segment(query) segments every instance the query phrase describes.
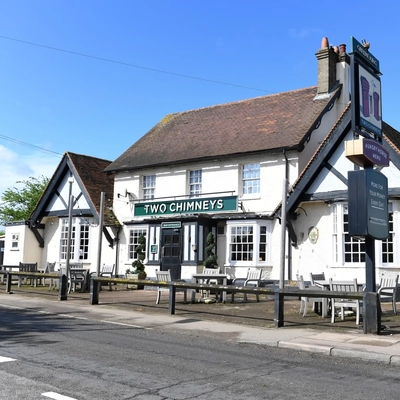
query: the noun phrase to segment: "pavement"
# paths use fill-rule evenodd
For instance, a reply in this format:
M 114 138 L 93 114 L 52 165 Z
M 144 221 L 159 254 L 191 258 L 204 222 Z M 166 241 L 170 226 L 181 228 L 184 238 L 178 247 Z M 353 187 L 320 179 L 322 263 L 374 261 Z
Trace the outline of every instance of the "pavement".
M 177 329 L 199 331 L 205 334 L 214 333 L 228 336 L 230 340 L 322 354 L 327 356 L 351 358 L 400 367 L 400 315 L 394 315 L 390 304 L 382 303 L 382 323 L 385 327 L 380 335 L 364 334 L 362 324 L 356 325 L 354 316 L 347 316 L 344 322 L 337 318 L 333 325 L 328 318 L 322 318 L 310 309 L 306 318 L 299 314 L 300 302 L 291 298 L 285 301 L 284 317 L 286 326 L 275 329 L 274 320 L 274 299 L 270 296 L 260 296 L 260 302 L 256 302 L 255 296 L 248 295 L 248 301 L 244 302 L 239 295 L 235 295 L 235 303 L 221 303 L 215 302 L 205 303 L 197 293 L 196 303 L 183 303 L 183 293 L 177 293 L 175 315 L 169 315 L 168 292 L 162 292 L 160 304 L 155 305 L 156 291 L 150 287 L 140 290 L 127 289 L 126 285 L 114 285 L 112 292 L 105 288 L 100 292 L 98 305 L 90 305 L 90 293 L 70 293 L 66 301 L 59 300 L 57 291 L 49 291 L 48 286 L 34 288 L 27 284 L 19 288 L 13 285 L 11 294 L 5 293 L 5 285 L 0 285 L 0 306 L 67 315 L 71 317 L 99 319 L 104 322 L 140 327 L 147 329 L 158 326 L 168 329 Z

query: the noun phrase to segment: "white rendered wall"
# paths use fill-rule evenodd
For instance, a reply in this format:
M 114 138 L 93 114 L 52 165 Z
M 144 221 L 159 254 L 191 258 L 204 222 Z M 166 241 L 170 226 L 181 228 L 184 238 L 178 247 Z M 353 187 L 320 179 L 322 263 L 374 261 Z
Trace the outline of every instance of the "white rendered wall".
M 19 225 L 5 226 L 5 238 L 4 261 L 4 265 L 17 265 L 21 262 L 29 263 L 30 262 L 37 262 L 40 266 L 42 250 L 39 246 L 39 244 L 31 230 L 27 225 L 23 224 Z M 13 249 L 11 245 L 12 241 L 12 234 L 19 234 L 19 245 L 18 249 Z

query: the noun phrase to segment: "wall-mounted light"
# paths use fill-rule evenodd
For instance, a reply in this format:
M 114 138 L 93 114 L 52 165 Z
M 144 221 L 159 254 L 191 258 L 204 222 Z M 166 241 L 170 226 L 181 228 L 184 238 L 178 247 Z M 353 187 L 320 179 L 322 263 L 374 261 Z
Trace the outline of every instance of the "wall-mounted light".
M 192 250 L 195 252 L 197 252 L 197 244 L 192 244 Z

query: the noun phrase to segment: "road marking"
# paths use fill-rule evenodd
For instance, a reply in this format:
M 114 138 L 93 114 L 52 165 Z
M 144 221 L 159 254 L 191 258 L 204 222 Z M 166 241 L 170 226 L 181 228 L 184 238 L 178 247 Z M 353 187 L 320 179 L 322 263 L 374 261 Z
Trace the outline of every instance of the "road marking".
M 85 317 L 75 316 L 67 314 L 58 314 L 59 317 L 75 319 L 83 320 L 87 320 L 90 318 Z
M 47 393 L 43 393 L 42 396 L 45 396 L 55 400 L 76 400 L 76 398 L 73 398 L 66 396 L 53 392 L 45 392 Z
M 15 361 L 17 360 L 12 358 L 6 357 L 4 357 L 0 356 L 0 363 L 4 362 Z
M 136 325 L 125 323 L 111 321 L 105 320 L 100 320 L 100 322 L 110 324 L 125 326 L 134 328 L 145 329 L 151 330 L 153 328 L 143 327 L 145 326 Z

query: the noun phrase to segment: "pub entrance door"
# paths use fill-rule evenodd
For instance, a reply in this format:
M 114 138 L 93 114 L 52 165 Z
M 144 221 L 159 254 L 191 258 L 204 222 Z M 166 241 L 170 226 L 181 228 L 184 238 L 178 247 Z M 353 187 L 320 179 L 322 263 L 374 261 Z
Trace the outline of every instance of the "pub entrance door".
M 166 271 L 170 268 L 171 275 L 171 279 L 173 280 L 181 278 L 181 229 L 162 229 L 162 242 L 161 265 L 161 270 Z

